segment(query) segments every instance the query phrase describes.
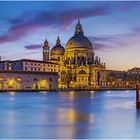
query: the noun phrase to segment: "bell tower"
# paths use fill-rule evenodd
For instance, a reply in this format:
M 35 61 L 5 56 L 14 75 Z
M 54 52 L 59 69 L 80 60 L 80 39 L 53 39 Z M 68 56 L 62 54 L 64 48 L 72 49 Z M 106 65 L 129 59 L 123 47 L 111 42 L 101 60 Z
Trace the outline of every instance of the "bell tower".
M 47 61 L 50 60 L 50 47 L 48 43 L 47 38 L 44 43 L 43 50 L 43 61 Z

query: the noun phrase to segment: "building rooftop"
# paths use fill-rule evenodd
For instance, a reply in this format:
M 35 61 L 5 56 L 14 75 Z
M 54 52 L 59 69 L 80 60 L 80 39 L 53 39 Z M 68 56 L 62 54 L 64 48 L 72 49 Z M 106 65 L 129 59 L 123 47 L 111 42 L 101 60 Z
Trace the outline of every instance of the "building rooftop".
M 26 71 L 12 70 L 0 70 L 0 73 L 4 73 L 15 74 L 36 74 L 45 75 L 43 74 L 52 75 L 58 75 L 58 73 L 56 72 L 49 72 L 35 71 Z
M 32 62 L 42 63 L 49 64 L 54 64 L 58 65 L 58 64 L 51 62 L 46 62 L 41 60 L 27 59 L 20 59 L 18 60 L 10 60 L 0 61 L 0 63 L 9 62 L 21 62 L 25 61 Z

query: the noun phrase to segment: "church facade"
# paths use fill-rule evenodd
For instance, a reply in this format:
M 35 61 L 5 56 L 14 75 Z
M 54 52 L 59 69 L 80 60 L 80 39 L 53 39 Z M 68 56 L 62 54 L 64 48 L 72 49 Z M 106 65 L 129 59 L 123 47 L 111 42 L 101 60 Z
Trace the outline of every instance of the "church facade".
M 65 48 L 62 46 L 59 37 L 57 39 L 56 44 L 50 51 L 50 47 L 47 39 L 44 43 L 43 50 L 43 61 L 48 62 L 52 62 L 58 65 L 59 65 L 58 76 L 58 88 L 61 89 L 79 89 L 77 90 L 84 89 L 91 89 L 89 90 L 96 89 L 105 88 L 106 86 L 106 76 L 105 63 L 102 63 L 100 59 L 97 55 L 96 57 L 95 54 L 93 46 L 89 39 L 85 36 L 81 25 L 79 20 L 75 28 L 75 32 L 73 37 L 70 38 L 66 44 Z

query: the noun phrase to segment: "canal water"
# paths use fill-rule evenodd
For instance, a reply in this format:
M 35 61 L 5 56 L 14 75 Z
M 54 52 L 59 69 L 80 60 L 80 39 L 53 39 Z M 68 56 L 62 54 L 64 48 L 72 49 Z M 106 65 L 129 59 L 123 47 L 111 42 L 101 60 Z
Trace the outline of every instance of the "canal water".
M 34 139 L 53 138 L 58 138 L 60 139 L 65 138 L 69 139 L 76 138 L 82 139 L 83 138 L 87 139 L 89 138 L 94 139 L 103 138 L 107 139 L 112 138 L 133 138 L 140 138 L 140 110 L 135 109 L 135 91 L 128 91 L 113 91 L 81 92 L 54 92 L 18 93 L 11 92 L 7 93 L 0 93 L 0 139 L 6 139 L 10 138 L 15 139 L 22 139 L 30 138 Z

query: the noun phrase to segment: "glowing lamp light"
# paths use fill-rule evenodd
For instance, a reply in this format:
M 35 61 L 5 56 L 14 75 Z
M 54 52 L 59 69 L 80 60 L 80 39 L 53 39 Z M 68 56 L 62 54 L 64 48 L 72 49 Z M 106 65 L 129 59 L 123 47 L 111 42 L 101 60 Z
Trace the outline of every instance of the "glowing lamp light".
M 108 85 L 110 85 L 110 82 L 107 82 Z
M 8 79 L 8 85 L 11 86 L 11 87 L 16 85 L 16 83 L 14 79 L 10 79 L 9 81 Z
M 15 79 L 18 81 L 22 81 L 23 80 L 19 77 Z
M 40 80 L 38 84 L 38 85 L 40 89 L 43 88 L 43 89 L 47 87 L 47 81 L 43 79 L 44 80 Z
M 3 81 L 4 79 L 4 77 L 0 77 L 0 81 Z

